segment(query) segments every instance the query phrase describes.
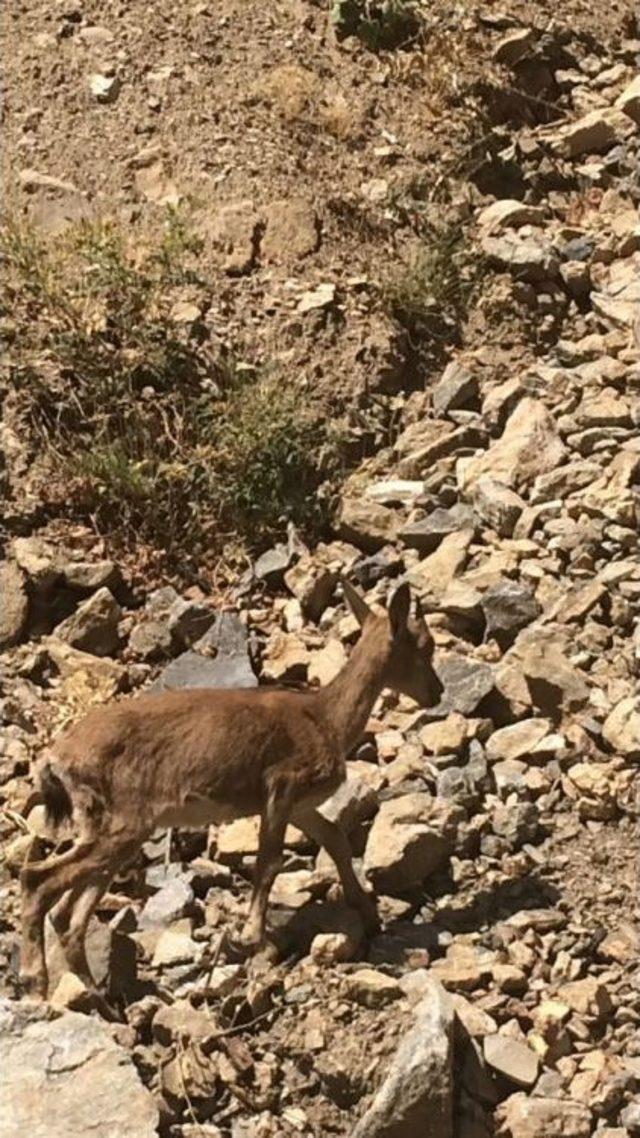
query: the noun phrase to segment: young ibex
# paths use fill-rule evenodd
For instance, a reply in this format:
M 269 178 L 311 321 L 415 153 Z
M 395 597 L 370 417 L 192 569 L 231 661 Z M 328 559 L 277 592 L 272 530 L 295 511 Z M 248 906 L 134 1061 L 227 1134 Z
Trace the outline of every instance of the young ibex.
M 226 690 L 196 689 L 144 695 L 93 711 L 63 734 L 46 757 L 41 773 L 41 791 L 48 819 L 54 827 L 71 820 L 77 836 L 72 847 L 37 861 L 37 838 L 22 870 L 22 979 L 34 993 L 46 996 L 48 982 L 44 949 L 44 918 L 50 908 L 70 969 L 92 983 L 83 945 L 88 921 L 114 875 L 157 827 L 199 827 L 259 814 L 261 822 L 252 899 L 241 939 L 249 949 L 263 940 L 269 892 L 278 871 L 286 825 L 291 821 L 327 851 L 336 865 L 346 900 L 360 910 L 369 925 L 375 922 L 375 901 L 353 868 L 349 843 L 340 829 L 316 809 L 346 777 L 345 758 L 360 738 L 377 696 L 385 686 L 406 694 L 424 706 L 438 702 L 442 687 L 432 667 L 433 642 L 420 612 L 411 618 L 409 586 L 399 586 L 386 612 L 375 613 L 346 580 L 343 591 L 364 632 L 345 666 L 327 688 L 305 693 L 272 689 Z

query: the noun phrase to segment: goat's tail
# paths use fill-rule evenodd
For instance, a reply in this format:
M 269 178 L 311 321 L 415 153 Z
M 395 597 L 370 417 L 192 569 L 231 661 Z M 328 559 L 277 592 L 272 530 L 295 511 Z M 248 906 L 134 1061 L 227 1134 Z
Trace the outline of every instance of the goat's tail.
M 73 812 L 73 804 L 68 791 L 61 778 L 54 770 L 50 763 L 46 762 L 43 766 L 40 773 L 40 789 L 45 809 L 46 823 L 56 830 L 65 821 L 71 819 Z

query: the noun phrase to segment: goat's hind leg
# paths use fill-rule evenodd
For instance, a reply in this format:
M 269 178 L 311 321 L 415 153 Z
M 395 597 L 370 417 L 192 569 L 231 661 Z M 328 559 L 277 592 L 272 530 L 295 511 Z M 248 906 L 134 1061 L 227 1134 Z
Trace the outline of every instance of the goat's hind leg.
M 37 996 L 45 997 L 48 983 L 45 954 L 44 923 L 47 909 L 51 903 L 60 898 L 68 886 L 64 874 L 73 874 L 76 866 L 88 857 L 93 848 L 93 841 L 80 841 L 62 854 L 54 854 L 42 860 L 32 860 L 39 847 L 37 838 L 28 851 L 21 875 L 21 920 L 22 930 L 20 978 L 28 991 Z
M 346 903 L 360 911 L 367 933 L 377 932 L 380 926 L 373 891 L 357 876 L 353 863 L 350 843 L 343 830 L 335 823 L 328 819 L 318 810 L 300 808 L 293 816 L 293 821 L 310 838 L 325 849 L 333 861 L 337 869 Z

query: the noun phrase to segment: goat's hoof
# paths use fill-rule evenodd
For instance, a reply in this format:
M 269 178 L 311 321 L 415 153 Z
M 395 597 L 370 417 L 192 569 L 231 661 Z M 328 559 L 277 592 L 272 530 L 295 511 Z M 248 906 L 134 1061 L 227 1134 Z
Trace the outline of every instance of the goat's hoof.
M 364 926 L 365 932 L 369 937 L 374 936 L 381 931 L 381 921 L 377 909 L 376 903 L 373 897 L 366 895 L 357 906 Z
M 22 970 L 19 975 L 19 982 L 24 991 L 25 995 L 31 1000 L 35 1002 L 43 1002 L 47 999 L 48 983 L 47 975 L 40 972 L 29 972 Z

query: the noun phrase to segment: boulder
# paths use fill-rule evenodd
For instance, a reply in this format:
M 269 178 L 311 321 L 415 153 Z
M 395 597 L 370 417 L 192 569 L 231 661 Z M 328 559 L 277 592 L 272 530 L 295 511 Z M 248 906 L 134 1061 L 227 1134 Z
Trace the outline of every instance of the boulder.
M 541 613 L 541 606 L 530 589 L 518 582 L 505 579 L 487 589 L 482 598 L 482 608 L 485 618 L 485 639 L 494 638 L 503 649 L 513 642 L 520 631 L 535 620 Z
M 529 485 L 535 478 L 556 468 L 565 458 L 565 448 L 558 434 L 554 419 L 543 402 L 526 396 L 518 404 L 508 419 L 502 437 L 492 444 L 486 452 L 466 464 L 461 474 L 462 488 L 472 490 L 481 476 L 488 475 L 513 489 Z
M 484 1037 L 483 1048 L 485 1061 L 496 1072 L 518 1086 L 528 1088 L 534 1085 L 538 1075 L 539 1063 L 538 1056 L 525 1044 L 503 1035 L 497 1034 L 491 1034 Z
M 407 573 L 407 578 L 420 597 L 436 604 L 446 592 L 450 584 L 466 563 L 469 549 L 473 536 L 473 529 L 462 529 L 444 536 L 436 550 L 421 561 Z
M 446 368 L 432 392 L 432 404 L 434 412 L 439 417 L 452 410 L 467 408 L 477 400 L 478 394 L 478 382 L 476 376 L 461 364 L 453 360 Z
M 503 1124 L 500 1132 L 507 1138 L 560 1138 L 590 1138 L 592 1118 L 591 1112 L 586 1105 L 566 1098 L 528 1096 L 522 1092 L 518 1092 L 506 1099 L 499 1109 Z
M 159 691 L 171 689 L 199 687 L 212 688 L 249 688 L 257 686 L 258 681 L 252 667 L 248 647 L 248 640 L 246 628 L 236 613 L 222 611 L 216 615 L 213 623 L 194 645 L 193 649 L 183 653 L 167 666 L 152 686 L 152 690 Z
M 108 588 L 103 587 L 81 603 L 73 614 L 56 627 L 55 635 L 73 647 L 98 656 L 108 656 L 115 652 L 119 644 L 118 625 L 121 615 L 121 608 Z
M 281 264 L 290 264 L 307 256 L 318 248 L 320 231 L 318 219 L 312 204 L 304 198 L 294 198 L 271 202 L 266 209 L 264 217 L 266 228 L 261 238 L 260 247 L 261 258 L 266 261 Z
M 634 758 L 640 756 L 640 698 L 636 696 L 629 696 L 619 701 L 607 717 L 604 723 L 602 731 L 603 737 L 615 753 Z
M 15 562 L 5 561 L 0 564 L 0 652 L 19 642 L 27 619 L 29 604 L 26 588 L 26 582 L 24 574 Z
M 447 535 L 456 533 L 461 530 L 474 530 L 473 511 L 463 504 L 458 504 L 448 509 L 438 507 L 425 517 L 404 526 L 398 533 L 398 537 L 407 547 L 416 549 L 421 556 L 432 553 Z
M 437 673 L 444 687 L 444 691 L 438 710 L 442 713 L 457 712 L 465 716 L 471 715 L 477 710 L 483 699 L 491 693 L 494 687 L 494 674 L 490 665 L 455 653 L 438 654 L 435 664 Z
M 513 228 L 517 229 L 525 225 L 532 225 L 539 224 L 543 220 L 544 212 L 541 208 L 521 201 L 510 199 L 500 199 L 481 210 L 477 220 L 478 225 L 486 229 L 490 232 L 497 232 Z
M 373 502 L 352 498 L 345 498 L 342 502 L 338 522 L 338 530 L 340 537 L 367 553 L 371 554 L 377 552 L 384 545 L 395 540 L 400 520 L 395 511 Z
M 634 78 L 627 86 L 618 98 L 616 102 L 616 107 L 633 120 L 638 125 L 640 125 L 640 75 Z
M 530 718 L 507 726 L 494 732 L 486 744 L 486 754 L 489 761 L 494 762 L 501 760 L 516 760 L 531 756 L 542 741 L 551 730 L 550 721 L 544 718 Z
M 416 1007 L 414 1024 L 407 1032 L 390 1065 L 383 1083 L 369 1107 L 352 1132 L 353 1138 L 413 1138 L 421 1134 L 434 1138 L 453 1138 L 453 1038 L 454 1016 L 450 998 L 436 981 L 431 980 L 431 988 Z
M 8 1138 L 25 1134 L 32 1138 L 104 1138 L 156 1138 L 159 1113 L 154 1099 L 142 1084 L 129 1056 L 114 1040 L 102 1022 L 69 1010 L 58 1018 L 49 1020 L 45 1009 L 4 1000 L 0 1004 L 0 1114 L 3 1134 Z
M 524 500 L 507 486 L 487 474 L 480 476 L 472 488 L 472 497 L 475 514 L 500 536 L 505 537 L 510 537 L 525 506 Z
M 418 887 L 443 865 L 452 851 L 458 825 L 464 816 L 463 810 L 451 803 L 439 800 L 425 793 L 416 792 L 383 802 L 370 830 L 365 851 L 363 865 L 364 871 L 378 892 L 403 893 Z

